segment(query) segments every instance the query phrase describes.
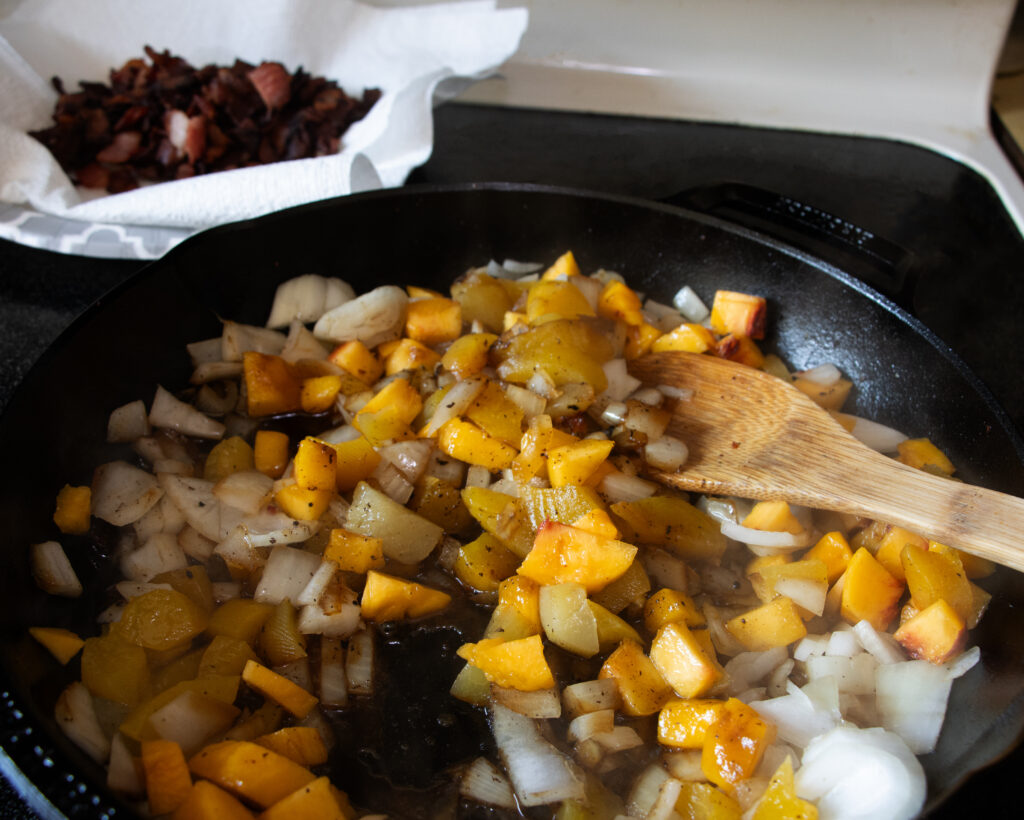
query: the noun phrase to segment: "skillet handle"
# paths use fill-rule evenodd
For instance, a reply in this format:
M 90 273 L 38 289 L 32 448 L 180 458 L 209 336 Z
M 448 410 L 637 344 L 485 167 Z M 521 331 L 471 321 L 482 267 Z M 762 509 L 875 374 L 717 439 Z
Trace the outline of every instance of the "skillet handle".
M 694 188 L 663 199 L 665 203 L 699 211 L 763 233 L 813 255 L 856 277 L 905 307 L 909 301 L 915 257 L 911 252 L 894 243 L 858 226 L 843 218 L 787 196 L 747 184 L 727 182 Z

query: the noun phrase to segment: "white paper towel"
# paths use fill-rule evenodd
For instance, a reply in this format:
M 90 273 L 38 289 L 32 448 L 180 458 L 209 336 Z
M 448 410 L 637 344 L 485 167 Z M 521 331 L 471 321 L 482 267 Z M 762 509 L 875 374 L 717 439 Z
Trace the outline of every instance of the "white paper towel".
M 163 226 L 191 231 L 369 187 L 400 185 L 412 169 L 429 157 L 432 147 L 432 105 L 441 80 L 448 89 L 456 77 L 468 82 L 491 73 L 515 51 L 528 22 L 525 8 L 497 9 L 495 0 L 476 0 L 384 9 L 345 0 L 191 0 L 107 0 L 102 3 L 83 3 L 78 0 L 34 0 L 19 4 L 0 21 L 0 200 L 27 209 L 89 224 Z M 367 117 L 347 130 L 340 154 L 222 172 L 151 185 L 123 193 L 102 195 L 75 188 L 48 151 L 25 132 L 49 126 L 56 97 L 49 78 L 59 75 L 69 91 L 77 89 L 78 80 L 108 81 L 109 70 L 142 53 L 144 44 L 183 57 L 197 67 L 210 63 L 230 64 L 237 58 L 256 64 L 269 59 L 333 79 L 353 96 L 372 86 L 384 92 Z

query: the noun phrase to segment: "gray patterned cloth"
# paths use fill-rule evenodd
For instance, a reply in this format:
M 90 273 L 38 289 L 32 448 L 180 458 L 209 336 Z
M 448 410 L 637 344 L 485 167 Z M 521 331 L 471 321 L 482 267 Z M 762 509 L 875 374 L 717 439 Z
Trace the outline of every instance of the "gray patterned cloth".
M 195 231 L 191 229 L 148 226 L 132 226 L 94 223 L 72 220 L 39 212 L 23 206 L 0 201 L 0 237 L 25 245 L 66 254 L 108 258 L 153 259 L 160 257 Z

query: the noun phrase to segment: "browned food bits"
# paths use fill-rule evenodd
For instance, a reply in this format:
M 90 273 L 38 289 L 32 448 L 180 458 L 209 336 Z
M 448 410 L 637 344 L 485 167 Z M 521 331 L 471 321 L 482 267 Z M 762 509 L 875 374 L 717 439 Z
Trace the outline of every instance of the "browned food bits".
M 111 71 L 109 83 L 80 82 L 78 92 L 66 92 L 60 77 L 52 80 L 59 95 L 51 127 L 30 133 L 50 150 L 76 184 L 117 193 L 132 189 L 147 181 L 167 181 L 223 170 L 338 153 L 342 136 L 351 124 L 365 117 L 382 93 L 377 89 L 366 89 L 360 98 L 351 97 L 333 81 L 312 76 L 300 67 L 292 74 L 279 62 L 263 62 L 258 67 L 237 59 L 232 66 L 208 65 L 197 69 L 182 58 L 145 46 L 146 59 L 136 58 Z

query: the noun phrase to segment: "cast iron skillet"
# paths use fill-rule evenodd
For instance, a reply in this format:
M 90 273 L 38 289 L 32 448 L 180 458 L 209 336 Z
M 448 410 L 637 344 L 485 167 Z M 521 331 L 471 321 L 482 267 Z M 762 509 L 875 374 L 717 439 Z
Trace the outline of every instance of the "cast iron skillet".
M 126 401 L 151 398 L 157 382 L 171 389 L 185 385 L 190 371 L 184 344 L 219 334 L 218 316 L 262 324 L 277 283 L 301 272 L 341 276 L 362 292 L 383 283 L 433 285 L 442 290 L 468 267 L 506 258 L 549 261 L 571 247 L 587 272 L 602 267 L 621 272 L 634 287 L 666 302 L 684 282 L 708 299 L 718 286 L 762 294 L 770 301 L 770 347 L 797 369 L 833 361 L 857 384 L 850 410 L 934 441 L 954 459 L 964 480 L 1024 496 L 1024 446 L 985 389 L 948 348 L 916 321 L 841 271 L 750 232 L 678 208 L 575 191 L 516 186 L 491 185 L 434 189 L 400 189 L 331 200 L 208 231 L 186 242 L 98 302 L 55 342 L 17 391 L 0 422 L 0 517 L 5 547 L 0 554 L 2 745 L 23 773 L 21 786 L 38 810 L 48 811 L 37 790 L 67 816 L 126 815 L 131 811 L 105 790 L 102 772 L 61 735 L 52 718 L 54 700 L 78 664 L 63 670 L 24 633 L 30 625 L 61 625 L 88 632 L 102 601 L 94 591 L 75 602 L 39 594 L 30 579 L 26 557 L 29 543 L 59 536 L 51 521 L 54 495 L 63 484 L 88 484 L 95 465 L 114 456 L 103 440 L 108 412 Z M 1001 757 L 1019 740 L 1024 719 L 1024 578 L 1002 571 L 984 583 L 994 595 L 990 610 L 972 637 L 981 645 L 983 660 L 955 688 L 938 750 L 924 759 L 930 785 L 928 808 L 933 808 L 971 773 Z M 102 545 L 65 537 L 73 564 L 88 588 L 101 587 L 109 577 Z M 449 760 L 438 752 L 407 757 L 427 771 L 389 770 L 396 780 L 424 786 Z M 441 699 L 424 695 L 419 708 Z

